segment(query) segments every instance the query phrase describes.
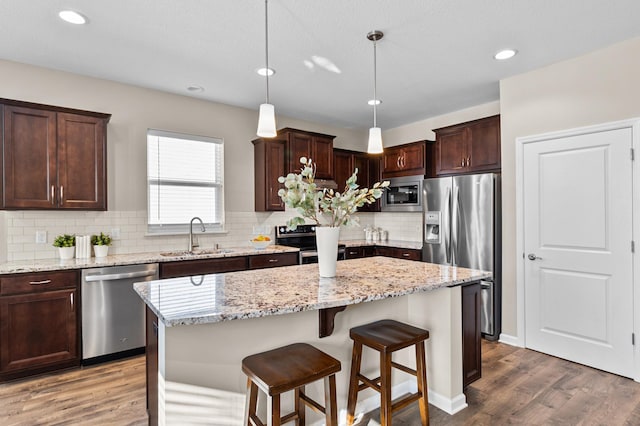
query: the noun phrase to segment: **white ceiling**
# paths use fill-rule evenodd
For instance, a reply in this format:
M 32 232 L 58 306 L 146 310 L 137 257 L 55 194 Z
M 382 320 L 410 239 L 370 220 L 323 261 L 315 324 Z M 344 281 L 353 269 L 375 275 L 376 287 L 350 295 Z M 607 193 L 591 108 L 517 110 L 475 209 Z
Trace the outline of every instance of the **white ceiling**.
M 269 0 L 270 64 L 277 72 L 271 79 L 271 101 L 279 114 L 347 128 L 369 128 L 372 123 L 372 112 L 366 101 L 373 98 L 373 46 L 365 35 L 376 28 L 386 34 L 378 44 L 378 97 L 384 102 L 378 109 L 378 126 L 388 128 L 499 99 L 499 80 L 640 35 L 640 0 Z M 0 2 L 0 58 L 77 73 L 253 109 L 264 101 L 264 79 L 254 72 L 264 65 L 264 0 L 4 0 Z M 71 8 L 90 18 L 87 26 L 73 26 L 56 17 L 59 10 Z M 505 47 L 516 48 L 520 53 L 510 61 L 495 61 L 492 54 Z M 185 89 L 193 85 L 205 87 L 202 93 L 192 94 Z M 341 73 L 329 71 L 326 63 L 333 64 Z

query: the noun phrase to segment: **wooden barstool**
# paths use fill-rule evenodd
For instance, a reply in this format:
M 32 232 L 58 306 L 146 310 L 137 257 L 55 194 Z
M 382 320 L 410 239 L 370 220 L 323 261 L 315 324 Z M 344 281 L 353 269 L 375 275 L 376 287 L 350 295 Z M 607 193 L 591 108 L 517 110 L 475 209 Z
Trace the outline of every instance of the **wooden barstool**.
M 242 370 L 248 376 L 247 387 L 247 400 L 245 408 L 245 424 L 249 426 L 254 425 L 265 426 L 258 417 L 256 411 L 258 392 L 259 387 L 267 396 L 267 406 L 268 418 L 266 424 L 276 426 L 296 419 L 296 425 L 305 426 L 305 405 L 326 415 L 326 426 L 337 426 L 336 388 L 335 375 L 342 368 L 339 361 L 309 344 L 297 343 L 246 357 L 242 362 Z M 325 407 L 305 395 L 305 385 L 324 378 Z M 280 394 L 291 390 L 295 390 L 295 411 L 287 415 L 281 417 Z
M 419 404 L 422 425 L 429 425 L 427 380 L 424 341 L 429 338 L 429 332 L 425 330 L 392 320 L 383 320 L 350 329 L 350 337 L 354 340 L 350 378 L 347 411 L 347 425 L 353 425 L 358 392 L 369 387 L 379 392 L 381 397 L 380 422 L 382 426 L 391 426 L 392 411 L 400 409 L 417 400 Z M 409 395 L 392 404 L 391 399 L 391 366 L 417 377 L 417 392 Z M 360 370 L 363 345 L 380 352 L 380 376 L 374 379 L 370 379 L 360 374 Z M 416 349 L 416 371 L 392 361 L 393 352 L 413 345 Z

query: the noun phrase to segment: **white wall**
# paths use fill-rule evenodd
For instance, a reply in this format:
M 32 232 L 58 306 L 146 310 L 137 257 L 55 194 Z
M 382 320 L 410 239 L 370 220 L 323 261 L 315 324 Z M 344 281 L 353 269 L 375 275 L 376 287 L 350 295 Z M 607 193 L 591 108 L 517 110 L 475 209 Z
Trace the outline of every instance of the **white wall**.
M 500 101 L 502 140 L 503 236 L 503 333 L 513 336 L 517 336 L 516 303 L 516 263 L 520 257 L 516 252 L 515 181 L 515 139 L 519 137 L 596 124 L 640 116 L 640 85 L 638 81 L 640 74 L 640 38 L 635 38 L 592 53 L 501 81 L 501 97 Z
M 383 132 L 383 141 L 385 146 L 391 146 L 423 140 L 435 140 L 435 134 L 432 130 L 451 125 L 495 115 L 500 113 L 500 105 L 499 100 L 446 114 L 429 118 L 392 129 L 387 130 Z
M 197 99 L 59 71 L 6 61 L 0 61 L 0 92 L 2 97 L 52 105 L 109 113 L 113 115 L 108 126 L 108 213 L 82 212 L 13 212 L 5 211 L 0 213 L 0 261 L 56 256 L 50 244 L 57 231 L 84 233 L 94 229 L 107 231 L 114 226 L 122 228 L 124 240 L 114 246 L 114 252 L 144 251 L 149 247 L 181 248 L 184 243 L 184 237 L 164 238 L 144 237 L 144 217 L 146 210 L 146 130 L 152 128 L 224 138 L 225 144 L 225 209 L 231 221 L 243 216 L 230 230 L 231 236 L 221 236 L 215 239 L 230 244 L 243 239 L 251 233 L 251 222 L 282 223 L 282 217 L 254 213 L 253 145 L 249 142 L 256 137 L 257 111 L 209 102 Z M 343 129 L 277 116 L 278 127 L 292 127 L 336 135 L 335 147 L 361 150 L 366 143 L 367 130 Z M 48 244 L 34 245 L 36 228 L 49 231 Z M 260 94 L 256 94 L 256 108 L 261 101 Z M 247 232 L 233 233 L 247 228 Z

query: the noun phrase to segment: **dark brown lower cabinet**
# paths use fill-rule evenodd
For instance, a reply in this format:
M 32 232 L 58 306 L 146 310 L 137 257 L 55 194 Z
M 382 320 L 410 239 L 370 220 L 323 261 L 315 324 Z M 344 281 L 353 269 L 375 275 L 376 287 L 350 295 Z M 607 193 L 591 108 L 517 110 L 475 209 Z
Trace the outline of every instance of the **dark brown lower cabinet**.
M 381 246 L 377 246 L 375 250 L 376 250 L 376 255 L 381 256 L 391 257 L 410 260 L 419 261 L 422 259 L 422 251 L 415 249 L 406 249 L 402 248 Z
M 481 378 L 481 293 L 481 286 L 479 281 L 463 286 L 461 290 L 462 306 L 462 340 L 463 362 L 463 386 L 465 389 L 468 385 Z
M 79 319 L 77 279 L 77 273 L 73 271 L 36 274 L 27 274 L 21 276 L 0 277 L 0 288 L 2 296 L 0 298 L 0 381 L 9 380 L 49 371 L 80 365 L 79 334 Z
M 245 270 L 247 269 L 247 256 L 239 256 L 237 257 L 216 258 L 166 262 L 160 264 L 160 279 L 188 276 L 230 272 Z
M 146 310 L 146 375 L 147 391 L 146 396 L 149 425 L 157 425 L 158 423 L 158 343 L 158 319 L 154 312 L 147 307 Z

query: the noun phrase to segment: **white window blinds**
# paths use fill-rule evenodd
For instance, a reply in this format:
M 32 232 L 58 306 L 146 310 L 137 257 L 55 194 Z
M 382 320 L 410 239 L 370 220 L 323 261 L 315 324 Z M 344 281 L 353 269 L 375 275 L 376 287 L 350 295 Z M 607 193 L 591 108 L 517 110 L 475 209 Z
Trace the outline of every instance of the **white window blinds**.
M 147 133 L 147 144 L 148 212 L 148 233 L 163 233 L 186 232 L 191 219 L 196 216 L 202 219 L 208 231 L 222 230 L 224 225 L 224 196 L 223 179 L 224 175 L 223 160 L 224 156 L 222 139 L 189 135 L 149 129 Z

